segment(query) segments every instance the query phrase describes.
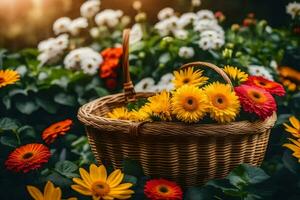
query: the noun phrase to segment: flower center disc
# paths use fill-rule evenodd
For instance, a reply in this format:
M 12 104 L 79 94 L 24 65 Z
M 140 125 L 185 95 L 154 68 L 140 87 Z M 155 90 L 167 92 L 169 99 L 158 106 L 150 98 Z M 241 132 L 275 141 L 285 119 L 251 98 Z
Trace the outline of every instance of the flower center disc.
M 108 184 L 104 182 L 98 181 L 94 182 L 92 185 L 92 189 L 93 193 L 101 197 L 105 196 L 106 195 L 110 192 L 110 188 Z
M 21 157 L 24 159 L 30 159 L 33 155 L 33 153 L 32 152 L 28 152 L 26 153 Z
M 1 77 L 0 78 L 0 84 L 6 81 L 5 80 L 5 79 Z
M 198 106 L 197 100 L 193 97 L 187 97 L 185 100 L 184 104 L 183 105 L 184 109 L 188 111 L 193 111 L 197 110 Z
M 221 94 L 217 94 L 214 98 L 213 97 L 212 104 L 216 107 L 220 109 L 223 109 L 227 107 L 228 106 L 228 102 L 226 96 L 225 96 Z
M 249 95 L 250 95 L 251 99 L 258 103 L 264 103 L 266 99 L 266 97 L 262 94 L 256 91 L 251 91 Z
M 184 84 L 186 84 L 190 82 L 190 79 L 189 78 L 185 78 L 183 81 Z

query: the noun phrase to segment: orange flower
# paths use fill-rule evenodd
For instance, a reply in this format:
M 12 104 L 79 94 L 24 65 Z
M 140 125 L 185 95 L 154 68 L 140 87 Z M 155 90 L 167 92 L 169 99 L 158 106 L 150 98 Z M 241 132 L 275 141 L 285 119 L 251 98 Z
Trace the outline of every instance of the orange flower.
M 276 82 L 268 80 L 263 77 L 259 76 L 250 76 L 245 83 L 246 85 L 255 86 L 262 88 L 274 95 L 283 96 L 285 95 L 285 91 L 283 86 L 280 84 Z
M 73 123 L 72 120 L 68 119 L 54 124 L 53 124 L 44 130 L 42 134 L 42 139 L 48 144 L 53 143 L 56 138 L 60 135 L 65 135 L 68 130 L 70 130 L 72 123 Z
M 108 48 L 104 50 L 101 53 L 101 55 L 105 58 L 103 59 L 108 58 L 118 58 L 118 59 L 122 56 L 123 50 L 122 48 Z
M 47 163 L 51 155 L 49 148 L 42 144 L 27 144 L 16 149 L 9 155 L 7 160 L 5 161 L 5 165 L 7 169 L 17 172 L 21 172 L 26 173 L 32 170 L 38 169 L 43 165 L 41 164 Z
M 265 90 L 261 88 L 254 86 L 244 85 L 244 84 L 237 87 L 235 87 L 235 91 L 239 99 L 244 111 L 251 113 L 255 113 L 260 119 L 265 119 L 273 114 L 273 112 L 277 110 L 276 104 L 275 100 L 271 94 Z
M 148 198 L 151 200 L 182 200 L 183 198 L 183 193 L 181 188 L 175 183 L 167 180 L 161 179 L 154 179 L 147 182 L 144 188 L 144 192 L 147 198 Z
M 117 77 L 117 73 L 116 71 L 119 66 L 120 57 L 121 57 L 123 52 L 122 48 L 107 48 L 101 52 L 102 57 L 103 55 L 104 60 L 100 67 L 100 77 L 103 78 L 115 78 Z

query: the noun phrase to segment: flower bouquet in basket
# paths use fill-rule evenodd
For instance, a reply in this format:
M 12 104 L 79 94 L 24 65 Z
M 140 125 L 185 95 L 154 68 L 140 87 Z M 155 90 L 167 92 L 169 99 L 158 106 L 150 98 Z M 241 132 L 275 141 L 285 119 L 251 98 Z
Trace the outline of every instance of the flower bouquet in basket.
M 258 76 L 250 76 L 239 69 L 227 65 L 222 69 L 212 64 L 204 62 L 195 62 L 184 65 L 174 73 L 173 89 L 169 91 L 164 90 L 156 94 L 152 93 L 135 93 L 134 88 L 130 79 L 128 59 L 129 30 L 124 30 L 123 49 L 124 93 L 104 97 L 84 105 L 79 111 L 78 117 L 86 125 L 89 141 L 98 161 L 118 167 L 122 167 L 122 161 L 126 158 L 138 160 L 144 169 L 146 174 L 156 177 L 164 177 L 178 182 L 185 186 L 203 183 L 210 179 L 225 177 L 231 169 L 242 163 L 247 163 L 253 165 L 260 165 L 263 159 L 271 129 L 276 121 L 276 102 L 273 95 L 282 96 L 286 93 L 282 85 Z M 209 77 L 205 74 L 208 70 L 219 75 Z M 204 67 L 208 69 L 204 71 L 199 67 Z

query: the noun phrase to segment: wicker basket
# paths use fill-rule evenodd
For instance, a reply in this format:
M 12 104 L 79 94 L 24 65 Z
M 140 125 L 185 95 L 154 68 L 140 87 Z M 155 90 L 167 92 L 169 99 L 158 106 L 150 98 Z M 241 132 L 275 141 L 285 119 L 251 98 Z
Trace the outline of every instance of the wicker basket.
M 99 163 L 111 164 L 116 168 L 121 168 L 124 158 L 134 159 L 140 162 L 146 174 L 155 177 L 163 177 L 175 181 L 183 186 L 190 186 L 203 183 L 211 179 L 224 177 L 229 173 L 231 169 L 242 163 L 247 163 L 255 166 L 260 165 L 264 157 L 271 129 L 276 121 L 276 114 L 263 121 L 258 121 L 254 122 L 244 121 L 235 122 L 228 124 L 187 124 L 176 122 L 155 122 L 141 123 L 122 120 L 117 120 L 106 118 L 107 112 L 114 108 L 142 97 L 148 97 L 154 94 L 149 93 L 135 93 L 130 78 L 128 67 L 128 50 L 129 30 L 125 30 L 123 37 L 123 60 L 124 78 L 125 82 L 124 87 L 124 93 L 107 96 L 93 101 L 81 107 L 78 114 L 79 120 L 85 125 L 91 148 Z M 224 71 L 212 64 L 201 62 L 186 64 L 182 67 L 199 66 L 205 66 L 211 68 L 221 75 L 228 83 L 231 83 Z

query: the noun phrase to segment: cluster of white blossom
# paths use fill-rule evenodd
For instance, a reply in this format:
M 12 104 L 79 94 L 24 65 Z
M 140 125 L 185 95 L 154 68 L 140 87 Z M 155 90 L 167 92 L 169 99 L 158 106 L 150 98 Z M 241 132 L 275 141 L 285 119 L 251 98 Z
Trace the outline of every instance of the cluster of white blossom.
M 79 31 L 88 27 L 88 22 L 86 18 L 82 17 L 77 18 L 73 20 L 67 17 L 63 17 L 56 20 L 53 25 L 53 30 L 56 35 L 58 35 L 62 33 L 70 33 L 70 34 L 75 36 L 79 34 L 81 32 Z
M 88 47 L 82 47 L 84 48 L 79 48 L 72 51 L 65 57 L 64 62 L 65 68 L 72 70 L 81 70 L 86 74 L 93 75 L 97 73 L 99 68 L 99 67 L 103 61 L 102 57 L 99 53 Z
M 52 64 L 59 61 L 63 55 L 65 51 L 68 47 L 69 43 L 69 37 L 67 34 L 63 34 L 55 38 L 50 38 L 46 40 L 42 41 L 38 44 L 38 49 L 40 53 L 38 57 L 39 62 L 40 60 L 41 65 L 43 65 L 47 63 L 50 64 Z
M 149 77 L 143 79 L 138 83 L 135 86 L 135 90 L 138 92 L 159 92 L 163 90 L 165 90 L 169 91 L 174 89 L 174 85 L 173 85 L 172 81 L 174 78 L 173 74 L 172 73 L 168 73 L 164 75 L 163 75 L 160 80 L 157 84 L 155 84 L 155 80 L 153 78 Z
M 95 21 L 98 26 L 106 26 L 110 28 L 113 28 L 117 26 L 120 22 L 121 18 L 123 15 L 123 11 L 119 10 L 106 9 L 102 11 L 95 16 Z
M 248 67 L 248 71 L 250 75 L 259 76 L 261 76 L 269 80 L 272 80 L 273 82 L 274 79 L 271 73 L 267 68 L 268 67 L 263 66 L 253 65 L 249 65 Z
M 293 19 L 297 16 L 300 16 L 300 3 L 298 2 L 293 2 L 289 3 L 286 7 L 286 11 Z
M 204 50 L 214 49 L 218 49 L 224 45 L 225 41 L 224 32 L 223 28 L 219 25 L 217 20 L 213 12 L 208 10 L 201 10 L 196 13 L 192 12 L 184 13 L 180 17 L 176 16 L 174 9 L 168 7 L 161 10 L 158 15 L 159 22 L 155 24 L 155 28 L 162 38 L 166 36 L 172 35 L 176 38 L 184 40 L 188 38 L 189 32 L 188 30 L 191 29 L 199 33 L 199 39 L 198 43 L 200 48 Z

